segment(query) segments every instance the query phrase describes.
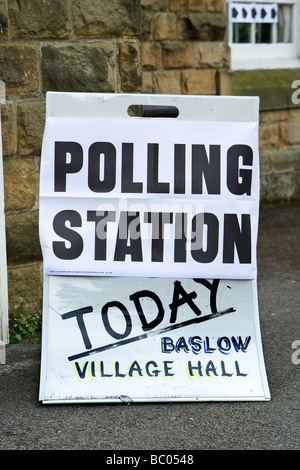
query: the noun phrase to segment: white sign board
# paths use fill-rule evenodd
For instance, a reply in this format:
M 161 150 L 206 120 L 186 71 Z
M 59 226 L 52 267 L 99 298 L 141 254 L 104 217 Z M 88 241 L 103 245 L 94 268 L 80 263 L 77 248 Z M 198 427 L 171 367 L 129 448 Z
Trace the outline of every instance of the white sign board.
M 1 116 L 0 113 L 0 362 L 1 364 L 4 349 L 3 348 L 5 344 L 8 344 L 9 340 L 8 315 L 8 303 L 7 280 L 7 270 L 6 247 L 5 221 L 4 204 L 4 190 L 3 171 L 2 148 Z
M 71 94 L 49 93 L 47 98 L 47 116 L 42 151 L 40 197 L 40 236 L 43 253 L 45 277 L 42 366 L 40 399 L 46 403 L 61 401 L 118 401 L 122 396 L 130 400 L 149 401 L 154 400 L 269 399 L 260 343 L 256 294 L 256 249 L 258 222 L 259 178 L 258 137 L 258 99 L 239 98 L 126 95 Z M 179 118 L 158 118 L 130 117 L 126 111 L 130 105 L 153 105 L 158 104 L 177 106 Z M 219 385 L 212 387 L 211 380 L 193 381 L 194 377 L 216 378 Z M 224 378 L 230 378 L 228 384 L 224 385 Z
M 231 280 L 169 279 L 152 278 L 142 282 L 140 278 L 49 276 L 46 284 L 49 291 L 49 303 L 45 312 L 47 321 L 43 335 L 45 357 L 41 385 L 41 398 L 47 403 L 81 401 L 96 401 L 119 402 L 123 401 L 248 400 L 265 400 L 268 396 L 260 340 L 255 281 Z

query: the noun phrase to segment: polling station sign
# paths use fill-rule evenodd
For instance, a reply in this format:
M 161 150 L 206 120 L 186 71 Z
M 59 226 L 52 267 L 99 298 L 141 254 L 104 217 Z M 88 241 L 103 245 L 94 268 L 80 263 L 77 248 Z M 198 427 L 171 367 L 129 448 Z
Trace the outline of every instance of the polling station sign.
M 258 100 L 253 98 L 47 93 L 47 116 L 42 149 L 40 195 L 40 236 L 44 262 L 43 341 L 40 398 L 45 403 L 64 401 L 123 401 L 237 399 L 265 399 L 269 397 L 262 355 L 256 293 L 256 248 L 258 224 L 259 178 L 258 134 Z M 177 118 L 133 116 L 127 112 L 131 105 L 152 106 L 157 104 L 178 109 Z
M 197 276 L 229 278 L 252 279 L 256 278 L 256 247 L 258 224 L 259 167 L 258 148 L 258 122 L 209 120 L 169 119 L 134 118 L 127 115 L 126 119 L 108 116 L 67 118 L 58 116 L 46 119 L 41 168 L 40 205 L 40 235 L 46 274 L 124 276 L 129 275 L 171 277 L 178 271 L 183 278 Z M 199 103 L 199 117 L 202 110 Z

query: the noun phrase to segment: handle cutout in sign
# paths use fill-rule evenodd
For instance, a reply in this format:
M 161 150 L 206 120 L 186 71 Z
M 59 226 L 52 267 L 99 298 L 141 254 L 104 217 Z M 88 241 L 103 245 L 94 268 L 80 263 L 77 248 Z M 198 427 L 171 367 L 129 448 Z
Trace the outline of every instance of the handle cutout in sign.
M 130 105 L 127 111 L 130 117 L 136 117 L 159 118 L 177 118 L 179 115 L 179 109 L 175 106 L 150 105 Z

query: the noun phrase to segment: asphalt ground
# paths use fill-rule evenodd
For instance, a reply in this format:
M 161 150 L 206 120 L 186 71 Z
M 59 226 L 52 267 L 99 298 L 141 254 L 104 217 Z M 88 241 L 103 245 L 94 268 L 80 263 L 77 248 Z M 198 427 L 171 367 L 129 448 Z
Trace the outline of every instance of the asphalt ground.
M 18 344 L 11 344 L 6 347 L 6 364 L 0 364 L 0 450 L 105 450 L 110 455 L 125 455 L 125 451 L 135 451 L 148 450 L 152 452 L 215 450 L 300 450 L 300 351 L 300 304 L 299 273 L 300 249 L 299 239 L 300 231 L 300 203 L 261 206 L 258 248 L 258 288 L 261 330 L 265 362 L 271 395 L 271 401 L 253 402 L 195 402 L 120 404 L 95 404 L 43 405 L 38 400 L 41 345 L 24 340 Z

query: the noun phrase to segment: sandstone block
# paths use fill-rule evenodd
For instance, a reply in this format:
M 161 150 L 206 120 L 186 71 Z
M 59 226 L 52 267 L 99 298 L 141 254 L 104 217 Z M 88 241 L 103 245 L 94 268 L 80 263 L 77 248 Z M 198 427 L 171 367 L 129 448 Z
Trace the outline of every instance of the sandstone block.
M 260 114 L 260 122 L 261 124 L 268 123 L 283 122 L 298 121 L 300 127 L 300 108 L 293 108 L 291 109 L 278 109 L 267 111 L 261 111 Z
M 159 11 L 167 11 L 168 7 L 168 0 L 141 0 L 141 6 L 143 9 L 147 9 L 155 11 L 161 10 Z
M 199 13 L 185 13 L 178 16 L 177 26 L 178 34 L 178 39 L 185 40 L 216 41 L 222 41 L 225 39 L 226 21 L 225 15 L 218 13 L 204 11 Z
M 212 69 L 206 70 L 196 70 L 193 69 L 189 70 L 182 70 L 182 93 L 185 94 L 211 95 L 216 95 L 216 71 Z
M 92 43 L 78 43 L 58 45 L 47 45 L 42 48 L 43 92 L 49 91 L 100 92 L 112 92 L 116 91 L 116 87 L 114 74 L 116 65 L 117 50 L 112 42 L 94 42 Z
M 153 81 L 152 72 L 151 72 L 145 71 L 147 72 L 143 72 L 142 77 L 142 90 L 143 92 L 152 93 L 153 91 Z
M 157 71 L 153 72 L 153 93 L 164 94 L 181 94 L 180 71 L 176 70 L 168 70 L 166 71 Z
M 42 267 L 41 263 L 35 263 L 29 266 L 20 266 L 8 269 L 8 290 L 10 313 L 11 317 L 16 309 L 21 309 L 28 313 L 36 313 L 41 309 L 42 305 L 43 286 L 42 281 Z
M 274 123 L 270 124 L 265 124 L 260 126 L 259 131 L 259 143 L 260 149 L 274 149 L 278 148 L 278 144 L 279 134 L 278 124 Z
M 172 40 L 176 38 L 176 16 L 174 13 L 170 13 L 166 12 L 167 13 L 156 13 L 153 17 L 153 32 L 155 40 Z
M 230 68 L 230 49 L 227 43 L 222 41 L 209 41 L 211 42 L 203 41 L 198 41 L 194 43 L 195 53 L 195 67 L 200 68 Z
M 1 79 L 5 82 L 7 94 L 20 94 L 33 93 L 38 91 L 39 81 L 39 59 L 38 50 L 36 45 L 19 43 L 12 43 L 8 44 L 0 43 L 0 61 Z
M 272 169 L 273 173 L 287 173 L 300 172 L 299 146 L 295 148 L 282 149 L 278 149 L 275 151 L 268 151 L 269 159 L 272 165 Z
M 141 29 L 141 33 L 140 40 L 143 41 L 153 40 L 153 23 L 152 19 L 153 15 L 151 11 L 145 10 L 142 11 Z
M 280 122 L 279 127 L 279 134 L 280 138 L 279 143 L 281 148 L 282 147 L 300 145 L 300 141 L 299 122 L 295 121 L 288 121 L 284 122 Z
M 189 9 L 189 0 L 170 0 L 170 11 L 176 11 L 181 12 L 190 10 Z
M 261 180 L 260 191 L 260 197 L 262 202 L 273 202 L 273 203 L 291 200 L 294 199 L 299 199 L 300 193 L 299 189 L 300 177 L 299 178 L 300 173 L 288 172 L 290 173 L 285 173 L 271 174 L 262 176 Z
M 226 11 L 226 0 L 188 0 L 189 11 L 203 11 L 220 12 L 225 13 Z
M 30 213 L 23 213 L 6 217 L 6 230 L 7 252 L 7 262 L 8 266 L 12 266 L 25 264 L 40 261 L 42 258 L 39 240 L 38 219 L 38 210 Z
M 260 123 L 262 124 L 267 123 L 271 123 L 278 122 L 288 120 L 290 113 L 295 110 L 273 110 L 271 111 L 260 111 Z
M 36 198 L 37 180 L 35 162 L 31 159 L 19 159 L 5 159 L 3 165 L 5 200 L 5 212 L 13 211 L 17 211 L 25 209 L 31 209 L 35 206 Z
M 138 43 L 124 43 L 126 42 L 120 44 L 119 61 L 119 69 L 121 81 L 121 88 L 123 92 L 131 93 L 136 92 L 140 89 L 142 82 L 141 57 L 141 52 L 140 47 Z
M 298 121 L 300 126 L 300 109 L 299 107 L 297 108 L 293 108 L 288 110 L 287 113 L 287 119 L 290 121 Z
M 69 37 L 71 30 L 68 11 L 68 4 L 63 0 L 39 0 L 41 1 L 31 0 L 22 1 L 16 0 L 11 0 L 8 2 L 12 36 L 23 37 L 37 37 L 39 38 L 50 37 L 60 38 Z
M 142 65 L 144 70 L 156 70 L 160 68 L 161 68 L 162 63 L 161 56 L 161 47 L 160 43 L 156 42 L 144 42 L 142 45 Z
M 136 35 L 140 33 L 141 22 L 140 13 L 140 0 L 125 0 L 121 1 L 117 0 L 89 0 L 89 2 L 82 0 L 74 0 L 74 24 L 76 34 L 87 36 L 113 36 Z
M 261 148 L 260 153 L 259 159 L 260 165 L 260 178 L 261 178 L 265 175 L 270 174 L 272 171 L 272 164 L 269 157 L 268 152 L 264 152 Z
M 18 104 L 17 111 L 18 135 L 18 155 L 40 155 L 45 121 L 45 103 L 41 100 L 36 101 L 22 102 Z
M 11 103 L 5 102 L 7 103 L 1 106 L 1 114 L 2 136 L 2 142 L 3 154 L 4 156 L 11 155 L 15 154 L 16 140 L 16 136 L 14 119 L 14 115 Z
M 220 95 L 233 95 L 233 82 L 232 78 L 234 73 L 233 70 L 220 68 L 221 69 L 217 69 L 216 77 L 217 81 L 217 94 Z
M 291 148 L 261 150 L 260 154 L 261 170 L 261 199 L 264 201 L 276 202 L 299 198 L 300 192 L 299 188 L 300 172 L 299 147 Z
M 176 41 L 164 41 L 163 44 L 163 51 L 162 49 L 163 57 L 163 64 L 165 68 L 182 68 L 193 67 L 194 61 L 194 51 L 192 42 Z
M 4 39 L 7 37 L 8 27 L 8 16 L 6 2 L 5 0 L 0 0 L 0 39 Z

